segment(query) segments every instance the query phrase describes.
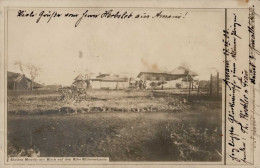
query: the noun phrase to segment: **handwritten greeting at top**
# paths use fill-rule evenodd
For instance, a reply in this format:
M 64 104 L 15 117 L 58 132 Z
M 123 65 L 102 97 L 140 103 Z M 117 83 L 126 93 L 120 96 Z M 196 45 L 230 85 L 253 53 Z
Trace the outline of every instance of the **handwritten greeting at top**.
M 43 19 L 47 19 L 45 23 L 49 23 L 52 19 L 53 18 L 62 18 L 60 17 L 69 18 L 76 18 L 75 27 L 78 27 L 82 20 L 89 18 L 90 19 L 142 19 L 185 19 L 188 13 L 189 12 L 178 12 L 173 14 L 169 12 L 161 11 L 155 11 L 148 14 L 148 13 L 144 12 L 140 12 L 134 11 L 136 12 L 126 11 L 119 11 L 111 9 L 102 11 L 100 12 L 91 11 L 87 9 L 82 13 L 78 13 L 72 12 L 62 13 L 55 11 L 47 10 L 43 10 L 39 12 L 23 10 L 18 10 L 17 15 L 17 17 L 19 17 L 36 18 L 36 23 L 43 22 Z

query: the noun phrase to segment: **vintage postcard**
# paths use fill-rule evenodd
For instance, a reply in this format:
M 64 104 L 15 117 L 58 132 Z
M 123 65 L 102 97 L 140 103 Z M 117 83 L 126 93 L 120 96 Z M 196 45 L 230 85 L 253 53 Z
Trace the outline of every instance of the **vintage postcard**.
M 259 102 L 260 8 L 260 1 L 222 1 L 214 2 L 205 0 L 196 2 L 188 1 L 158 2 L 138 1 L 86 1 L 60 1 L 50 2 L 28 1 L 1 1 L 1 106 L 1 167 L 21 167 L 86 166 L 110 166 L 193 167 L 214 167 L 238 165 L 253 167 L 260 166 L 259 143 Z

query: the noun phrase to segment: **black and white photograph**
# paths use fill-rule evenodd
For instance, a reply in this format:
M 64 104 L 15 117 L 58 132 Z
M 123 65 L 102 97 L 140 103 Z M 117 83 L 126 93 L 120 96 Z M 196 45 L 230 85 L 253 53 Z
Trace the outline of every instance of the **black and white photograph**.
M 147 12 L 142 10 L 128 9 L 109 9 L 66 10 L 47 9 L 34 11 L 30 9 L 21 10 L 10 10 L 10 16 L 8 28 L 8 43 L 8 70 L 7 74 L 8 98 L 8 157 L 108 157 L 110 161 L 222 161 L 222 74 L 223 58 L 217 51 L 221 50 L 223 44 L 210 40 L 221 36 L 224 25 L 222 21 L 224 15 L 223 10 L 216 10 L 205 14 L 205 10 L 164 10 L 152 9 Z M 66 22 L 55 17 L 51 18 L 44 15 L 54 12 L 56 16 L 60 14 L 67 15 L 72 21 L 74 13 L 84 13 L 84 17 L 76 25 Z M 32 18 L 27 24 L 21 24 L 18 30 L 15 26 L 27 19 L 25 15 L 34 13 L 43 13 L 35 25 Z M 208 28 L 213 32 L 209 34 L 204 33 Z M 145 18 L 134 18 L 138 15 Z M 191 30 L 190 26 L 197 27 Z M 96 14 L 100 16 L 95 19 Z
M 108 163 L 179 163 L 226 164 L 226 157 L 235 162 L 250 164 L 248 151 L 249 146 L 237 147 L 245 138 L 237 134 L 238 128 L 244 133 L 250 135 L 251 126 L 242 124 L 250 119 L 247 112 L 249 107 L 247 95 L 248 91 L 242 85 L 249 86 L 248 76 L 253 71 L 241 70 L 231 59 L 248 61 L 248 56 L 241 59 L 237 56 L 242 52 L 245 56 L 248 50 L 239 50 L 242 44 L 248 46 L 247 42 L 239 42 L 246 37 L 252 39 L 254 34 L 248 37 L 248 27 L 243 24 L 253 22 L 248 20 L 248 9 L 239 11 L 220 8 L 177 8 L 155 7 L 87 7 L 15 7 L 5 8 L 5 85 L 6 92 L 5 121 L 6 139 L 5 137 L 7 163 L 14 161 L 37 161 L 42 164 L 59 161 L 80 161 L 87 165 L 87 160 Z M 249 44 L 249 50 L 257 54 L 257 50 Z M 245 92 L 244 99 L 234 96 Z M 226 146 L 231 149 L 233 153 L 226 153 Z M 240 152 L 241 160 L 235 152 Z M 240 115 L 239 119 L 233 116 Z M 234 109 L 235 105 L 240 109 Z

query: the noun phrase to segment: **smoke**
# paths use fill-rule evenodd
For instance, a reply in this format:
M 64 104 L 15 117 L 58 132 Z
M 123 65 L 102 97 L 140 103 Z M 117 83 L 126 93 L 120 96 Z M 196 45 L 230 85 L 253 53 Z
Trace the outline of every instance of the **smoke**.
M 148 63 L 145 59 L 141 58 L 141 62 L 145 70 L 145 71 L 154 72 L 160 72 L 165 71 L 165 68 L 163 68 L 159 67 L 157 63 L 151 64 Z

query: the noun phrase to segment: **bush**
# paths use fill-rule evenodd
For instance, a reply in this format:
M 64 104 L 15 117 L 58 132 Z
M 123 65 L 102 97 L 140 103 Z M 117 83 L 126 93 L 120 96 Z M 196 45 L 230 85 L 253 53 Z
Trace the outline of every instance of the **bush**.
M 181 84 L 180 83 L 176 83 L 176 88 L 180 89 L 181 88 Z

